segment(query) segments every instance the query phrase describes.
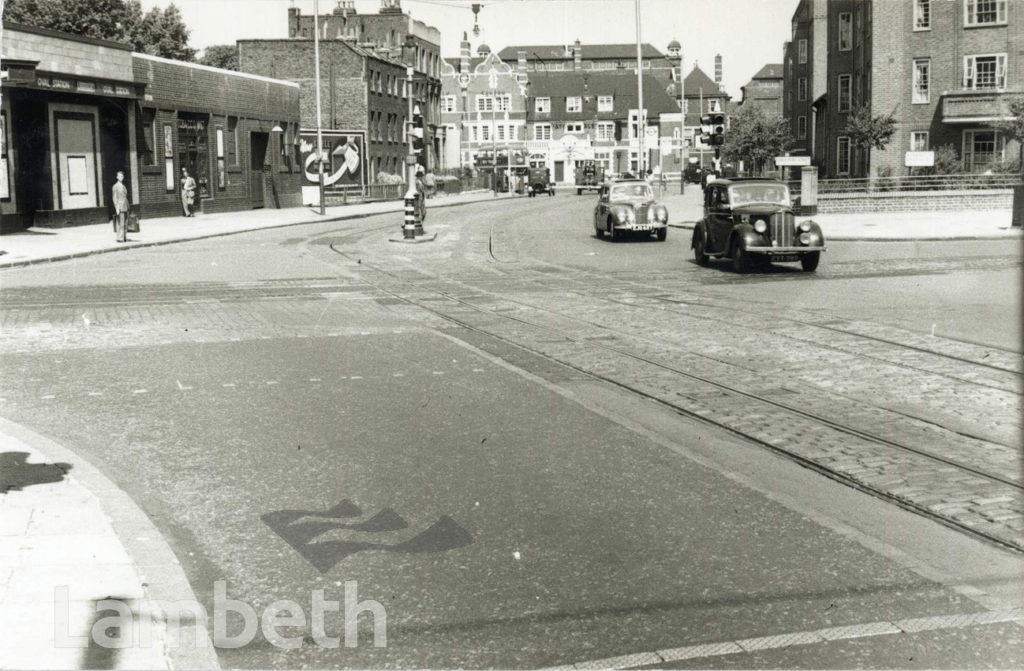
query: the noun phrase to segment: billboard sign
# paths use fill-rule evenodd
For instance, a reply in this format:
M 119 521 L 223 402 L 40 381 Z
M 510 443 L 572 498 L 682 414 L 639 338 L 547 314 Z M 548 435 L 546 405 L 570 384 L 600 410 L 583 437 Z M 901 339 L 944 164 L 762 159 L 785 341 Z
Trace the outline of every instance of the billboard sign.
M 325 186 L 355 187 L 364 188 L 366 183 L 365 131 L 321 130 L 323 144 L 322 149 L 324 181 Z M 315 130 L 303 129 L 300 133 L 299 146 L 305 184 L 310 185 L 319 185 L 316 145 L 317 135 Z
M 907 151 L 905 154 L 905 167 L 930 167 L 934 166 L 934 151 Z

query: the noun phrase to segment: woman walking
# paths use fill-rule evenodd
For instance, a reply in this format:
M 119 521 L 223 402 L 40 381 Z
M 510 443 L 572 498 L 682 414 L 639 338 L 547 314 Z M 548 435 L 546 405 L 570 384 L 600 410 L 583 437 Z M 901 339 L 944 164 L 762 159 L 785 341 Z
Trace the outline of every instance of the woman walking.
M 190 176 L 186 169 L 182 167 L 181 192 L 181 199 L 184 216 L 189 217 L 194 216 L 194 204 L 196 185 L 194 178 Z

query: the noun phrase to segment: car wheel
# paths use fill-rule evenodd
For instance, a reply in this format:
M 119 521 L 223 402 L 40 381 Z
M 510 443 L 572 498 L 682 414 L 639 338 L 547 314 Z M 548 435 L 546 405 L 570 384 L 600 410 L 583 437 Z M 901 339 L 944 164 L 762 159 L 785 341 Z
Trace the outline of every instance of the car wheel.
M 620 239 L 621 235 L 614 227 L 609 221 L 608 226 L 608 231 L 610 239 L 614 242 Z
M 801 256 L 800 262 L 804 271 L 811 272 L 815 271 L 819 264 L 820 258 L 820 252 L 811 252 Z
M 605 234 L 604 230 L 600 228 L 595 228 L 595 234 L 598 239 L 603 239 Z
M 733 248 L 732 255 L 733 267 L 734 271 L 741 274 L 749 272 L 750 266 L 750 259 L 748 254 L 743 250 L 742 245 L 736 243 Z
M 582 189 L 577 189 L 577 196 L 582 195 Z
M 695 261 L 700 265 L 705 266 L 708 264 L 709 258 L 706 253 L 706 247 L 703 233 L 699 232 L 695 232 L 693 243 L 693 249 Z
M 665 241 L 667 237 L 667 228 L 661 228 L 656 231 L 656 237 L 658 241 Z

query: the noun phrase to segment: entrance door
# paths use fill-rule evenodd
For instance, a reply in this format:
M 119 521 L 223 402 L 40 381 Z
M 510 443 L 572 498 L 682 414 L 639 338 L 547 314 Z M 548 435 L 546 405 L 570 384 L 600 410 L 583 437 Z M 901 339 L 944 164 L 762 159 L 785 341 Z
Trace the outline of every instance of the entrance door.
M 253 208 L 259 208 L 264 207 L 264 167 L 269 141 L 269 134 L 253 132 L 250 136 L 250 163 L 249 180 L 251 203 Z
M 93 119 L 57 117 L 56 121 L 58 156 L 58 171 L 60 186 L 60 209 L 79 209 L 99 206 L 97 179 L 97 155 Z
M 560 183 L 564 181 L 564 168 L 565 166 L 564 161 L 554 161 L 555 173 L 555 182 Z

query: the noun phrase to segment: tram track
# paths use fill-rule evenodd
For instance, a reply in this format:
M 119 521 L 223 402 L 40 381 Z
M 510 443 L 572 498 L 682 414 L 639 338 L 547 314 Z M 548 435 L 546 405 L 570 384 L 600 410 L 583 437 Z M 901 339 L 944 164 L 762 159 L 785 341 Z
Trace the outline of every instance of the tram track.
M 742 405 L 753 417 L 772 415 L 785 417 L 784 423 L 799 423 L 807 437 L 830 432 L 832 443 L 857 443 L 858 450 L 866 445 L 883 459 L 896 453 L 898 462 L 923 461 L 947 474 L 948 479 L 971 478 L 975 487 L 994 497 L 1020 501 L 1023 485 L 1015 478 L 904 443 L 825 416 L 819 412 L 773 397 L 689 371 L 614 344 L 522 316 L 507 306 L 546 311 L 554 317 L 612 333 L 615 338 L 627 335 L 575 316 L 513 299 L 463 280 L 436 276 L 425 285 L 410 285 L 399 276 L 382 267 L 363 262 L 363 279 L 391 298 L 426 311 L 454 325 L 521 349 L 594 380 L 607 383 L 684 415 L 728 431 L 782 455 L 817 472 L 932 519 L 1005 548 L 1024 551 L 1019 539 L 957 519 L 957 515 L 942 512 L 919 495 L 894 493 L 891 487 L 873 484 L 872 479 L 851 471 L 845 464 L 804 449 L 796 449 L 786 444 L 788 439 L 757 428 L 740 415 L 718 416 L 700 401 L 702 395 L 723 394 L 733 406 Z M 598 351 L 603 358 L 624 360 L 645 368 L 646 372 L 671 376 L 687 393 L 671 394 L 645 387 L 642 373 L 631 380 L 596 369 L 558 351 L 563 343 Z M 983 365 L 969 359 L 913 348 L 923 354 L 949 358 L 965 365 Z M 505 307 L 481 305 L 471 299 L 477 296 L 498 299 Z M 987 368 L 1018 377 L 1020 372 L 991 364 Z M 514 329 L 533 330 L 542 337 L 523 338 Z M 866 337 L 892 346 L 900 346 L 885 339 Z M 346 252 L 332 243 L 331 249 L 345 257 Z M 961 383 L 974 385 L 976 381 L 953 377 Z M 854 332 L 836 329 L 852 337 L 865 337 Z M 789 320 L 816 328 L 816 323 Z M 595 299 L 590 290 L 578 294 Z M 622 289 L 640 284 L 626 281 Z M 900 419 L 922 421 L 906 414 Z M 493 240 L 488 244 L 488 255 L 493 253 Z M 634 303 L 621 303 L 632 308 L 641 307 Z M 501 324 L 514 324 L 512 332 Z M 912 471 L 915 464 L 902 463 Z M 610 293 L 606 284 L 603 299 Z M 540 285 L 548 292 L 551 285 Z

